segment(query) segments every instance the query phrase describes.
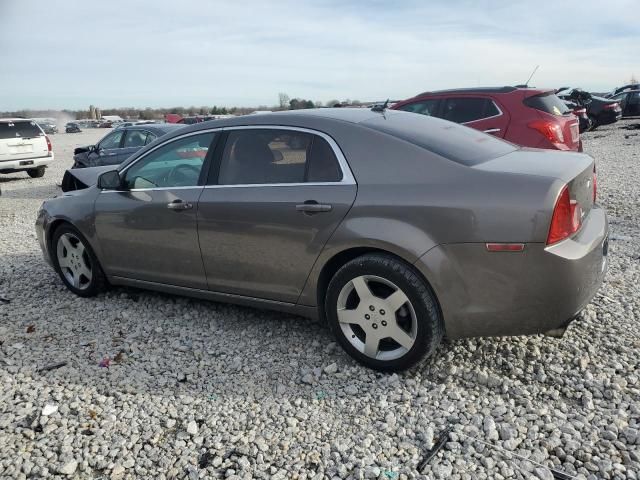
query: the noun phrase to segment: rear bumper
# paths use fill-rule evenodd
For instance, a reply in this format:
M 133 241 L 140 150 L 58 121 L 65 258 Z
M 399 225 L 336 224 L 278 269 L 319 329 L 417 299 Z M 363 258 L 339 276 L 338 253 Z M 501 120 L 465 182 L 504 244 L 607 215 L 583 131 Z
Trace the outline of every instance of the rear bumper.
M 617 112 L 610 110 L 612 111 L 602 111 L 597 117 L 597 121 L 598 125 L 605 125 L 617 122 L 622 118 L 622 112 Z
M 595 205 L 580 230 L 574 237 L 549 247 L 539 243 L 528 243 L 523 252 L 488 252 L 484 244 L 452 244 L 435 247 L 420 258 L 415 264 L 429 280 L 440 303 L 448 337 L 495 336 L 543 333 L 566 325 L 593 297 L 601 284 L 607 269 L 608 225 L 605 211 Z
M 14 171 L 19 171 L 26 170 L 43 166 L 48 164 L 54 160 L 54 155 L 52 152 L 50 156 L 41 157 L 35 158 L 25 158 L 17 160 L 0 161 L 0 173 L 4 173 Z

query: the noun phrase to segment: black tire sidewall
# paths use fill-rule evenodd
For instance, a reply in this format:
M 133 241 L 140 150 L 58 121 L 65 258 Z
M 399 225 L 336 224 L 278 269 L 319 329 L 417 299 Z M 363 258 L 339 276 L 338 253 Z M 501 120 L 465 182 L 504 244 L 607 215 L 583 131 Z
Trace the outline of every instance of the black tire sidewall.
M 45 167 L 35 167 L 37 168 L 29 169 L 27 170 L 27 174 L 32 178 L 40 178 L 44 176 L 45 172 Z
M 89 297 L 94 296 L 102 291 L 104 286 L 104 275 L 97 259 L 90 245 L 84 236 L 74 227 L 68 224 L 64 224 L 56 229 L 52 237 L 51 246 L 51 258 L 56 271 L 67 288 L 75 294 L 82 297 Z M 59 239 L 64 233 L 70 233 L 77 237 L 83 244 L 91 263 L 92 277 L 88 288 L 84 289 L 78 289 L 68 282 L 59 265 L 57 253 L 57 247 Z
M 354 259 L 343 266 L 332 278 L 327 289 L 324 307 L 326 314 L 327 321 L 337 340 L 347 353 L 365 366 L 382 371 L 396 371 L 405 370 L 418 364 L 432 354 L 435 349 L 442 339 L 443 333 L 442 323 L 435 299 L 428 286 L 412 267 L 390 256 L 378 255 L 368 255 Z M 417 334 L 415 343 L 407 353 L 398 359 L 385 361 L 373 359 L 360 352 L 351 344 L 342 331 L 337 316 L 337 301 L 341 290 L 347 282 L 360 275 L 374 275 L 387 279 L 399 287 L 408 297 L 415 311 L 417 320 Z

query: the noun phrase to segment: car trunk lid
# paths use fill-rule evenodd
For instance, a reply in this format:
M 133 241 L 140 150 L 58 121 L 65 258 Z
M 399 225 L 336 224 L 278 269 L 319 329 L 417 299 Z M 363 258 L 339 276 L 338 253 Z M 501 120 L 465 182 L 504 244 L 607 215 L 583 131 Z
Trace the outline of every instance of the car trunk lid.
M 477 165 L 472 168 L 479 170 L 515 174 L 542 176 L 556 179 L 568 186 L 571 198 L 579 203 L 584 215 L 588 214 L 594 202 L 595 164 L 593 158 L 586 154 L 574 152 L 558 152 L 553 150 L 524 148 L 511 153 Z

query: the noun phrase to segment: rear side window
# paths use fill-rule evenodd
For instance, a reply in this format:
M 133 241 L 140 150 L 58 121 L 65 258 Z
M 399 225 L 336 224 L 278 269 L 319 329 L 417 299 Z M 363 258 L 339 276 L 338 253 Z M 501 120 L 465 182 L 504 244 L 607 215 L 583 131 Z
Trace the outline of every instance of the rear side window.
M 145 145 L 149 144 L 155 140 L 156 140 L 157 136 L 156 135 L 152 133 L 148 133 L 146 140 Z
M 500 114 L 500 112 L 492 100 L 484 98 L 460 97 L 462 98 L 449 98 L 445 100 L 441 117 L 447 120 L 457 123 L 465 123 L 479 120 L 495 116 Z
M 326 140 L 318 136 L 313 136 L 307 175 L 307 182 L 339 182 L 342 178 L 342 173 L 337 159 L 331 147 Z
M 341 180 L 342 174 L 337 160 L 330 145 L 321 137 L 309 133 L 280 129 L 244 129 L 229 132 L 221 160 L 218 184 L 225 185 L 265 184 L 278 184 L 312 182 L 336 182 Z
M 564 102 L 553 92 L 549 92 L 532 96 L 524 99 L 523 103 L 527 106 L 546 113 L 557 116 L 561 116 L 570 113 L 570 111 Z
M 31 138 L 45 135 L 34 121 L 15 121 L 13 122 L 0 122 L 0 139 L 25 138 Z
M 408 104 L 398 108 L 400 110 L 430 116 L 436 116 L 437 114 L 438 99 L 430 99 Z

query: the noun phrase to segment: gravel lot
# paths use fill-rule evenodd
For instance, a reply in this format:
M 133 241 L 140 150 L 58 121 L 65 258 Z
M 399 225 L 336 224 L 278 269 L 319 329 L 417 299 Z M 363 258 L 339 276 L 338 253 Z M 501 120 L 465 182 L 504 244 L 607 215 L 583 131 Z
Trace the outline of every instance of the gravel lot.
M 42 199 L 56 195 L 64 169 L 70 167 L 73 146 L 97 142 L 106 130 L 88 130 L 80 134 L 56 134 L 52 140 L 57 160 L 42 179 L 31 179 L 24 173 L 0 176 L 0 478 L 54 477 L 79 478 L 433 478 L 472 479 L 528 478 L 553 479 L 549 466 L 579 478 L 640 479 L 640 166 L 640 131 L 621 128 L 640 121 L 631 119 L 584 135 L 585 150 L 598 160 L 599 199 L 609 211 L 611 226 L 609 273 L 604 287 L 563 338 L 529 337 L 464 340 L 443 345 L 435 358 L 417 371 L 401 375 L 381 375 L 357 365 L 334 344 L 327 329 L 315 322 L 287 315 L 127 289 L 115 289 L 95 299 L 74 298 L 42 258 L 32 226 Z M 453 427 L 449 443 L 420 473 L 417 466 L 443 427 Z M 67 365 L 48 371 L 38 370 L 61 362 Z M 98 364 L 107 357 L 112 360 L 108 368 Z

